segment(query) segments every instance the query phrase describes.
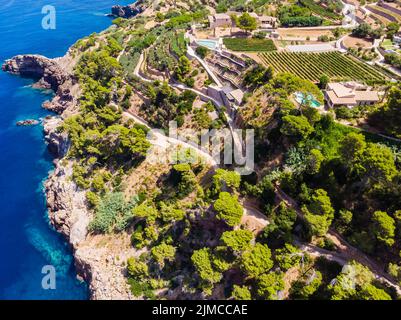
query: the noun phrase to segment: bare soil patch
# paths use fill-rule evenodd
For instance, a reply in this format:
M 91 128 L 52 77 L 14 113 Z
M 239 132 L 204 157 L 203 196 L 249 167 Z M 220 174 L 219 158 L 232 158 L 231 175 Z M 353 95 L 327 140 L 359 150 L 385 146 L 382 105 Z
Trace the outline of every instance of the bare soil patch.
M 346 38 L 345 36 L 343 43 L 345 47 L 350 48 L 367 48 L 365 49 L 371 48 L 373 44 L 372 41 L 365 39 L 355 37 L 351 36 L 347 36 Z

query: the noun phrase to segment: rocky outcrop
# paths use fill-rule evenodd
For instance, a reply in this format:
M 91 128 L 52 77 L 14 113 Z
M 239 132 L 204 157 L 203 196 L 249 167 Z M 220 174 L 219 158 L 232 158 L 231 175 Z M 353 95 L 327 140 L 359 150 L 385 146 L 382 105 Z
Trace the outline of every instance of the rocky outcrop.
M 88 227 L 90 219 L 90 214 L 87 208 L 85 192 L 79 189 L 71 179 L 72 173 L 72 163 L 64 159 L 58 162 L 54 171 L 45 184 L 45 190 L 49 217 L 52 224 L 67 240 L 74 249 L 79 243 L 85 240 L 88 232 Z
M 40 88 L 51 89 L 56 92 L 60 86 L 70 78 L 68 74 L 61 68 L 57 62 L 40 55 L 19 55 L 7 60 L 6 60 L 2 67 L 3 71 L 29 78 L 37 79 L 38 81 L 35 85 L 35 87 Z
M 18 126 L 32 126 L 37 125 L 41 122 L 40 121 L 33 119 L 27 119 L 25 120 L 17 121 L 16 124 Z
M 68 109 L 72 109 L 78 104 L 77 101 L 78 94 L 76 94 L 79 90 L 79 86 L 75 80 L 71 78 L 58 87 L 55 97 L 50 101 L 44 102 L 42 106 L 46 109 L 52 111 L 56 113 L 61 114 Z
M 88 237 L 86 241 L 80 244 L 74 255 L 76 268 L 79 274 L 87 281 L 91 295 L 91 299 L 96 300 L 121 300 L 134 299 L 130 291 L 129 285 L 127 283 L 125 262 L 131 257 L 137 257 L 145 251 L 138 251 L 133 248 L 131 244 L 129 235 L 116 235 L 110 236 L 100 235 Z
M 62 119 L 57 117 L 46 118 L 43 122 L 44 127 L 45 141 L 47 142 L 50 153 L 56 158 L 60 159 L 64 157 L 67 153 L 70 146 L 70 142 L 66 133 L 59 132 L 59 128 L 62 124 Z
M 142 12 L 146 9 L 145 6 L 145 1 L 141 0 L 139 0 L 133 4 L 125 6 L 117 5 L 113 6 L 111 11 L 111 15 L 117 17 L 119 17 L 127 19 L 131 18 Z
M 3 71 L 13 74 L 31 78 L 38 80 L 34 85 L 35 88 L 51 89 L 56 93 L 55 97 L 52 101 L 48 101 L 43 104 L 43 107 L 51 111 L 61 114 L 68 108 L 76 104 L 76 96 L 73 91 L 78 87 L 77 81 L 61 66 L 60 59 L 49 59 L 43 56 L 37 55 L 19 55 L 7 60 L 6 60 L 2 67 Z

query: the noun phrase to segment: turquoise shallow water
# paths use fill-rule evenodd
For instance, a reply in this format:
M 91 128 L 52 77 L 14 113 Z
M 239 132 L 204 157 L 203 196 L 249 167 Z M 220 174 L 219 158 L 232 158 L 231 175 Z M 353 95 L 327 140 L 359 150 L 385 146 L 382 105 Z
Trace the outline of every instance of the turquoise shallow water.
M 31 81 L 0 72 L 0 255 L 0 299 L 87 299 L 88 293 L 85 284 L 77 282 L 70 251 L 63 240 L 48 224 L 43 188 L 43 183 L 52 167 L 52 160 L 43 142 L 42 127 L 16 127 L 15 122 L 22 119 L 43 117 L 50 113 L 41 108 L 41 103 L 49 98 L 51 93 L 30 89 Z M 110 25 L 111 19 L 105 16 L 113 4 L 131 4 L 133 0 L 55 0 L 51 1 L 41 0 L 0 0 L 0 61 L 20 53 L 37 53 L 52 57 L 62 56 L 77 39 L 96 31 L 101 31 Z M 44 30 L 41 26 L 42 15 L 41 11 L 43 6 L 50 4 L 56 7 L 56 30 Z M 56 269 L 56 290 L 42 290 L 42 266 L 52 264 Z

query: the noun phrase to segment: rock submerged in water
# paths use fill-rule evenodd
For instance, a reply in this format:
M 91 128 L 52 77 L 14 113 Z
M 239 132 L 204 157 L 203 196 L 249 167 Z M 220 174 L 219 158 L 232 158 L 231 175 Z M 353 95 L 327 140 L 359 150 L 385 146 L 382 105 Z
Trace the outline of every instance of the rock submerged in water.
M 29 119 L 25 120 L 22 120 L 17 122 L 16 125 L 19 126 L 32 126 L 37 125 L 41 122 L 40 121 L 33 119 Z
M 139 0 L 133 4 L 125 6 L 117 5 L 113 6 L 111 11 L 111 15 L 115 17 L 119 17 L 127 19 L 131 18 L 144 11 L 144 1 L 140 0 Z

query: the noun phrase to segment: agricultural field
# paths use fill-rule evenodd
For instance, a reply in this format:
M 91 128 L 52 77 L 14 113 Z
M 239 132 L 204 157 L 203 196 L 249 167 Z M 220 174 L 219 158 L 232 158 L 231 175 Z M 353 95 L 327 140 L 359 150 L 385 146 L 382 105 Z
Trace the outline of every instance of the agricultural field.
M 223 41 L 224 44 L 229 50 L 236 51 L 262 52 L 275 51 L 276 47 L 273 41 L 269 39 L 265 39 L 243 38 L 224 38 Z
M 276 72 L 290 72 L 300 77 L 314 82 L 318 82 L 321 76 L 325 74 L 333 80 L 357 80 L 367 82 L 381 82 L 385 80 L 385 76 L 372 67 L 342 54 L 338 52 L 312 53 L 269 52 L 271 53 L 264 53 L 258 54 L 265 65 L 272 66 Z
M 333 20 L 341 20 L 342 16 L 336 12 L 322 6 L 318 3 L 317 3 L 313 0 L 300 0 L 299 2 L 304 6 L 306 7 L 316 14 L 322 17 Z
M 167 32 L 159 37 L 153 46 L 149 51 L 148 60 L 148 64 L 153 68 L 160 71 L 171 70 L 175 68 L 178 58 L 185 54 L 186 50 L 186 45 L 183 33 Z M 174 55 L 170 54 L 173 53 Z
M 171 39 L 170 48 L 173 53 L 178 57 L 180 57 L 186 54 L 187 48 L 187 44 L 184 36 L 184 32 L 182 32 L 175 36 Z
M 376 16 L 380 16 L 382 18 L 379 20 L 384 21 L 388 20 L 387 21 L 386 24 L 390 22 L 396 22 L 401 23 L 401 15 L 396 14 L 396 13 L 389 10 L 378 5 L 370 5 L 366 7 L 368 10 L 373 12 Z

